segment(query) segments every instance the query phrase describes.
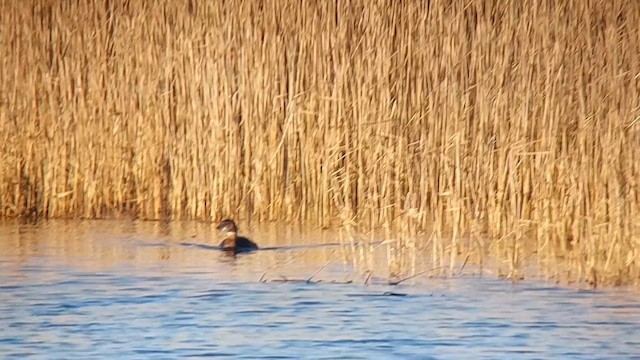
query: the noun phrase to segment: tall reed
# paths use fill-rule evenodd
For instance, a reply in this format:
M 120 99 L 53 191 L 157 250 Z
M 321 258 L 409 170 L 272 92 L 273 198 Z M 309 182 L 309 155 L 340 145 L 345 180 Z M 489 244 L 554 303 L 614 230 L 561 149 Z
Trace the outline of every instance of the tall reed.
M 213 219 L 231 215 L 259 220 L 292 221 L 328 227 L 338 222 L 362 229 L 384 227 L 412 233 L 433 229 L 431 254 L 441 253 L 435 260 L 451 264 L 485 238 L 487 249 L 506 262 L 513 273 L 532 255 L 543 265 L 565 263 L 572 279 L 597 283 L 637 283 L 640 273 L 640 2 L 616 0 L 465 1 L 461 0 L 409 1 L 212 1 L 176 0 L 141 1 L 1 0 L 0 13 L 0 216 L 96 218 L 127 215 L 145 219 Z

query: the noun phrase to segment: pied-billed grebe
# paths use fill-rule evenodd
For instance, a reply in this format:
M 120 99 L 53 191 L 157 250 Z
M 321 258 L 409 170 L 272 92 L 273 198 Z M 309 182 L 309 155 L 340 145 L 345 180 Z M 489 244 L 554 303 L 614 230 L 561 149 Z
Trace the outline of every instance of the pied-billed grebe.
M 258 246 L 254 242 L 247 238 L 237 235 L 237 227 L 234 221 L 230 219 L 225 219 L 218 224 L 217 228 L 222 234 L 224 238 L 220 245 L 220 249 L 227 250 L 237 252 L 243 252 L 257 250 Z

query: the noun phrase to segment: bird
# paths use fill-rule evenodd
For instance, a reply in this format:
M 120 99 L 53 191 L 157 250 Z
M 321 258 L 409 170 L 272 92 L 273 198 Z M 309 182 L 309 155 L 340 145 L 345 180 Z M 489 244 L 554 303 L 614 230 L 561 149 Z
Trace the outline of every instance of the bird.
M 231 251 L 235 253 L 242 252 L 246 252 L 258 250 L 258 245 L 246 237 L 238 236 L 238 227 L 232 219 L 223 219 L 217 226 L 217 228 L 224 237 L 224 239 L 219 246 L 222 250 Z

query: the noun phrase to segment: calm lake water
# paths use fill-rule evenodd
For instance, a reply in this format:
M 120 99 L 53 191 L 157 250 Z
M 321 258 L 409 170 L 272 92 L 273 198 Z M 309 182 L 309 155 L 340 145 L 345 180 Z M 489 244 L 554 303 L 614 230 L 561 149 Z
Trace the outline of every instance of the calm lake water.
M 331 233 L 285 231 L 269 228 L 244 232 L 264 246 L 279 248 L 231 257 L 213 248 L 219 241 L 209 224 L 100 221 L 56 221 L 34 225 L 0 222 L 0 358 L 88 359 L 93 358 L 207 358 L 211 357 L 293 359 L 401 358 L 432 359 L 517 359 L 550 358 L 603 359 L 640 357 L 640 295 L 636 292 L 617 290 L 577 290 L 529 280 L 515 284 L 489 276 L 461 276 L 447 279 L 420 277 L 394 287 L 376 278 L 365 285 L 339 246 L 316 246 L 337 241 Z M 313 276 L 313 283 L 303 281 Z

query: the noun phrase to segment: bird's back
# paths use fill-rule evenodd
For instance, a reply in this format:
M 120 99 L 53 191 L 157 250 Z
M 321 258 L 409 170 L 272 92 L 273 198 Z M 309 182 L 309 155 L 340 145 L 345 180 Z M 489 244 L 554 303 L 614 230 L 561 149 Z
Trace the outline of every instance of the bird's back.
M 240 251 L 242 251 L 257 250 L 258 248 L 257 244 L 245 237 L 239 236 L 236 240 L 236 249 Z

